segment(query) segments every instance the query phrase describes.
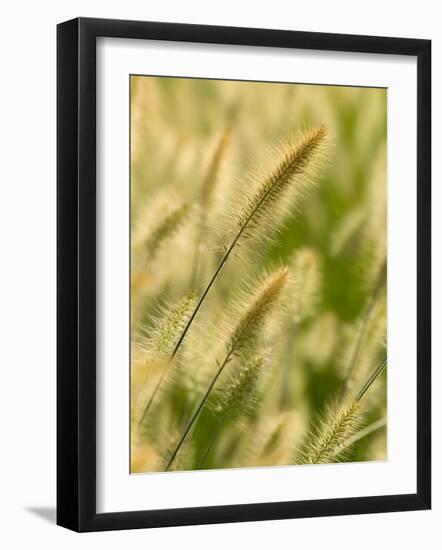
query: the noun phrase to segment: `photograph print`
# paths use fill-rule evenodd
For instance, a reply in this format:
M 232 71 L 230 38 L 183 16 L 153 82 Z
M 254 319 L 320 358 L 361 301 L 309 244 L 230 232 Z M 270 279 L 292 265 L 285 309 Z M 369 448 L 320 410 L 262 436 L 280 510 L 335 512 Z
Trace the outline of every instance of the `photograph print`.
M 130 287 L 131 313 L 130 410 L 130 468 L 132 474 L 219 469 L 295 466 L 387 460 L 387 89 L 381 88 L 218 80 L 130 75 Z

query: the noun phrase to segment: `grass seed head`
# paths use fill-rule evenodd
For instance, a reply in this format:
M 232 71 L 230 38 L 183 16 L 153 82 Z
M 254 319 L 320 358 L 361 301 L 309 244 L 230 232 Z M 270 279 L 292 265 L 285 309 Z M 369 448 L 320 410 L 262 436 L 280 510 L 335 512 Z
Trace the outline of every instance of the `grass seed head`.
M 228 347 L 234 350 L 235 355 L 243 354 L 253 348 L 257 338 L 267 319 L 267 316 L 280 304 L 283 291 L 288 279 L 289 272 L 287 267 L 282 267 L 266 277 L 258 287 L 246 306 L 241 316 L 233 330 L 230 337 Z
M 254 193 L 248 193 L 240 203 L 242 208 L 236 212 L 234 225 L 242 229 L 242 239 L 252 239 L 260 229 L 269 230 L 277 226 L 277 221 L 285 216 L 286 212 L 302 195 L 308 182 L 308 176 L 319 157 L 327 136 L 327 130 L 323 125 L 302 135 L 298 141 L 281 146 L 278 154 L 279 158 L 267 175 L 263 177 L 256 176 L 261 182 L 257 187 Z

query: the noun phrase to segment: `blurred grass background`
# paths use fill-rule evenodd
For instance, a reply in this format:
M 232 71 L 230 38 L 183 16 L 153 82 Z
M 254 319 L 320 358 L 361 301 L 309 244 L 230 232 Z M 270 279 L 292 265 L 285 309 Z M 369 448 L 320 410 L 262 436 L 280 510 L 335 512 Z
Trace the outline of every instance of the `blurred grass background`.
M 245 181 L 244 175 L 270 153 L 268 147 L 296 136 L 301 131 L 324 124 L 332 136 L 327 158 L 319 168 L 313 186 L 274 243 L 262 254 L 253 256 L 251 272 L 258 273 L 276 262 L 303 262 L 307 279 L 298 291 L 307 297 L 309 281 L 316 285 L 314 303 L 281 343 L 283 350 L 276 354 L 272 374 L 255 414 L 245 422 L 232 423 L 222 437 L 218 448 L 205 467 L 223 467 L 294 463 L 292 449 L 302 443 L 303 435 L 318 422 L 327 404 L 336 399 L 342 389 L 361 326 L 365 326 L 363 339 L 349 388 L 356 388 L 386 352 L 386 288 L 376 298 L 368 320 L 366 315 L 374 295 L 379 270 L 386 257 L 386 89 L 131 76 L 131 119 L 132 335 L 134 346 L 141 331 L 149 337 L 153 311 L 166 300 L 177 300 L 194 285 L 198 291 L 210 272 L 210 259 L 200 272 L 201 283 L 191 284 L 196 239 L 192 219 L 169 237 L 154 258 L 147 258 L 142 243 L 157 217 L 183 200 L 191 206 L 197 203 L 210 159 L 222 135 L 229 135 L 211 227 L 204 232 L 203 250 L 197 247 L 197 254 L 216 259 L 217 216 Z M 191 352 L 192 365 L 183 365 L 167 384 L 145 430 L 131 435 L 132 472 L 161 469 L 159 457 L 169 445 L 164 441 L 182 429 L 184 419 L 204 379 Z M 196 426 L 180 469 L 194 469 L 216 424 L 209 410 L 205 412 Z M 132 425 L 162 368 L 138 367 L 132 360 Z M 386 431 L 383 427 L 360 439 L 344 459 L 353 461 L 386 459 Z M 209 307 L 211 313 L 222 307 L 249 270 L 241 263 L 234 263 L 221 278 Z M 386 382 L 383 377 L 370 399 L 364 423 L 368 425 L 386 417 Z M 217 313 L 197 330 L 198 338 L 204 338 L 204 327 L 217 322 Z M 205 356 L 204 344 L 198 354 Z

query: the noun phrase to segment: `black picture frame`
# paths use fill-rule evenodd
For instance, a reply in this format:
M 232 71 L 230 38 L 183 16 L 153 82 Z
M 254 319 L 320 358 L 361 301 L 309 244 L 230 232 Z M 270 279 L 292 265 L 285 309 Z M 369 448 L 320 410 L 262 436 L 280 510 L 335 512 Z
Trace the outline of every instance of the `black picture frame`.
M 431 172 L 431 40 L 330 34 L 321 33 L 150 22 L 80 18 L 58 24 L 57 33 L 57 182 L 57 452 L 57 524 L 78 532 L 293 518 L 419 510 L 429 509 L 431 505 L 431 268 Z M 271 47 L 413 56 L 417 59 L 417 280 L 417 493 L 367 497 L 217 506 L 110 513 L 96 513 L 96 264 L 96 37 L 109 37 Z

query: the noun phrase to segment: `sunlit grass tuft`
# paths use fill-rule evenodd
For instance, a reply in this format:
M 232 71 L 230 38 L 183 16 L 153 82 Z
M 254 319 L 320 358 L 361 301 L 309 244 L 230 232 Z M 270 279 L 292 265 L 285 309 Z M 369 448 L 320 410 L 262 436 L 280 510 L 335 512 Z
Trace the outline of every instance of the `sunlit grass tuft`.
M 131 116 L 131 390 L 131 472 L 146 472 L 376 460 L 386 456 L 386 377 L 380 377 L 386 365 L 386 90 L 146 77 L 132 77 Z

